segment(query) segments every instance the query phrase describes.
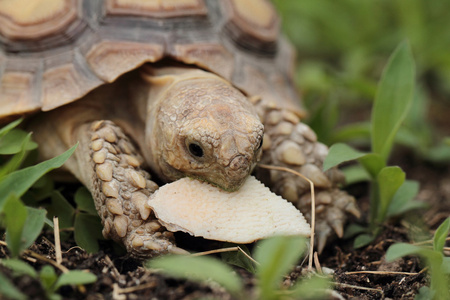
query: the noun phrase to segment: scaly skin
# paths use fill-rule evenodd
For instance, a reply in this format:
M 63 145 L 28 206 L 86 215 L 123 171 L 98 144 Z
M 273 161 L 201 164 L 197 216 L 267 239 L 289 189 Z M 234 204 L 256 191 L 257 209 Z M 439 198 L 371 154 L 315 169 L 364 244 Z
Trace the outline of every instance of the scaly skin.
M 320 253 L 323 249 L 326 243 L 335 233 L 339 237 L 343 237 L 343 227 L 347 220 L 349 212 L 358 218 L 360 214 L 354 198 L 338 188 L 344 181 L 343 174 L 335 168 L 322 173 L 323 162 L 328 152 L 328 148 L 317 140 L 315 133 L 292 112 L 274 107 L 262 107 L 260 101 L 255 101 L 265 128 L 262 163 L 269 165 L 287 167 L 304 175 L 314 183 L 316 195 L 316 239 Z M 275 192 L 281 195 L 286 199 L 296 204 L 299 209 L 310 222 L 311 219 L 311 201 L 310 186 L 308 182 L 289 172 L 273 170 L 268 171 L 260 168 L 256 170 L 259 178 Z

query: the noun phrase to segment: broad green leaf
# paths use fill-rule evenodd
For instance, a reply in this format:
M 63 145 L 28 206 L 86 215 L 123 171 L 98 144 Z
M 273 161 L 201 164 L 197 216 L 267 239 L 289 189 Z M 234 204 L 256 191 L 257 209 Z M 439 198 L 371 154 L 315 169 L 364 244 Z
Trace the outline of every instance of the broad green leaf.
M 56 157 L 33 166 L 13 172 L 4 177 L 0 182 L 0 212 L 7 198 L 10 193 L 15 193 L 19 197 L 23 195 L 39 178 L 48 172 L 63 165 L 64 163 L 72 154 L 74 152 L 77 144 L 62 154 Z
M 26 137 L 31 134 L 19 129 L 14 129 L 10 131 L 0 139 L 0 155 L 9 155 L 21 152 L 23 141 L 28 138 Z M 32 150 L 37 148 L 37 144 L 31 141 L 26 144 L 25 150 Z
M 366 170 L 370 175 L 372 179 L 375 179 L 378 175 L 382 168 L 383 169 L 386 165 L 386 163 L 385 163 L 380 155 L 375 153 L 370 153 L 358 159 L 362 166 L 363 165 Z
M 34 268 L 27 263 L 21 260 L 17 259 L 2 259 L 0 262 L 2 265 L 12 270 L 14 276 L 28 275 L 29 276 L 35 278 L 38 276 Z
M 200 281 L 212 280 L 218 283 L 232 293 L 237 294 L 242 288 L 242 284 L 239 277 L 234 272 L 231 267 L 213 258 L 204 256 L 197 257 L 177 255 L 178 256 L 171 256 L 166 256 L 153 259 L 146 263 L 147 267 L 158 269 L 161 269 L 164 274 L 178 278 Z
M 329 291 L 331 283 L 329 279 L 323 277 L 315 276 L 314 277 L 300 280 L 292 289 L 295 299 L 325 299 L 329 298 Z
M 91 194 L 88 189 L 84 187 L 80 187 L 76 192 L 75 195 L 74 200 L 77 205 L 77 209 L 80 210 L 84 211 L 92 215 L 98 216 L 96 215 L 98 215 L 97 211 L 95 207 L 94 201 Z
M 86 272 L 78 270 L 73 270 L 66 273 L 61 274 L 57 281 L 56 282 L 54 288 L 56 290 L 62 286 L 67 285 L 80 285 L 89 284 L 95 282 L 97 279 L 96 275 Z
M 20 149 L 5 165 L 0 168 L 0 180 L 6 175 L 18 169 L 20 165 L 23 161 L 25 157 L 27 151 L 27 147 L 30 142 L 31 137 L 31 133 L 30 132 L 23 140 Z
M 228 252 L 224 252 L 221 254 L 221 258 L 225 263 L 237 266 L 243 268 L 252 273 L 256 273 L 256 269 L 253 261 L 252 261 L 245 255 L 240 251 L 232 251 Z M 250 253 L 248 249 L 245 245 L 239 245 L 231 243 L 226 243 L 222 246 L 225 248 L 234 247 L 238 246 L 249 255 L 250 255 Z
M 433 242 L 433 246 L 434 250 L 438 252 L 442 252 L 445 245 L 447 236 L 449 235 L 450 227 L 450 217 L 449 217 L 439 226 L 434 235 Z
M 55 291 L 54 286 L 55 282 L 57 281 L 58 277 L 53 267 L 49 265 L 44 265 L 41 270 L 39 274 L 40 279 L 42 284 L 44 288 L 47 292 L 52 293 Z
M 425 202 L 417 201 L 413 200 L 418 193 L 419 189 L 419 182 L 410 180 L 406 180 L 400 187 L 395 194 L 389 206 L 387 216 L 393 216 L 402 214 L 410 210 L 427 207 Z
M 339 143 L 330 147 L 329 152 L 324 162 L 323 166 L 323 170 L 325 171 L 340 164 L 341 163 L 352 160 L 357 159 L 367 154 L 356 150 L 345 144 Z
M 22 244 L 22 234 L 23 230 L 27 217 L 27 210 L 20 200 L 15 194 L 11 194 L 6 201 L 3 210 L 3 217 L 5 221 L 6 229 L 6 241 L 13 257 L 17 257 L 23 249 Z
M 28 298 L 28 297 L 16 288 L 10 281 L 6 276 L 1 273 L 0 274 L 0 296 L 3 296 L 2 295 L 8 299 L 23 300 L 29 299 Z
M 52 220 L 54 216 L 58 216 L 59 226 L 62 229 L 72 227 L 74 223 L 75 209 L 62 194 L 58 191 L 53 191 L 51 198 L 51 205 L 47 207 L 48 215 Z
M 34 242 L 41 232 L 45 222 L 46 213 L 47 213 L 45 209 L 38 209 L 30 207 L 26 207 L 27 209 L 27 217 L 22 233 L 22 245 L 23 249 L 29 248 Z
M 98 241 L 104 239 L 102 233 L 102 227 L 100 219 L 98 216 L 95 216 L 84 213 L 79 213 L 75 215 L 74 230 L 74 235 L 76 243 L 85 250 L 90 253 L 94 253 L 98 252 L 99 248 Z
M 432 257 L 434 256 L 436 252 L 430 249 L 429 249 L 415 245 L 404 243 L 397 243 L 395 244 L 390 246 L 387 251 L 386 254 L 386 261 L 390 262 L 396 259 L 406 256 L 414 255 L 418 255 L 426 257 Z
M 376 221 L 379 224 L 383 223 L 386 217 L 388 208 L 395 194 L 400 187 L 405 181 L 405 174 L 400 168 L 396 166 L 386 167 L 381 170 L 378 175 L 377 180 L 378 185 L 379 189 L 379 203 L 377 212 Z
M 255 260 L 259 262 L 257 269 L 257 275 L 259 278 L 259 284 L 261 291 L 261 297 L 267 299 L 273 298 L 275 290 L 280 288 L 280 284 L 283 276 L 294 267 L 295 263 L 300 259 L 306 247 L 306 241 L 304 238 L 296 236 L 277 236 L 259 242 L 255 250 L 254 255 Z
M 411 104 L 414 90 L 415 70 L 414 61 L 409 44 L 404 42 L 399 45 L 391 56 L 388 63 L 383 72 L 377 91 L 371 117 L 372 130 L 371 134 L 372 144 L 372 151 L 381 155 L 386 162 L 390 154 L 394 138 L 400 126 L 407 114 Z
M 366 246 L 372 242 L 375 238 L 376 237 L 370 234 L 361 234 L 357 236 L 354 241 L 354 248 L 360 248 Z

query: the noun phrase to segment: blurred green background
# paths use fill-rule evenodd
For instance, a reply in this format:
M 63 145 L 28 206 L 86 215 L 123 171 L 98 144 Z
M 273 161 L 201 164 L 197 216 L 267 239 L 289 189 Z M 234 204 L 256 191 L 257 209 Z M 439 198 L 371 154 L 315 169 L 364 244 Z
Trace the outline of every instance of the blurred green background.
M 344 142 L 365 145 L 368 140 L 370 110 L 376 91 L 377 83 L 389 56 L 399 43 L 407 39 L 412 46 L 417 70 L 417 87 L 412 108 L 404 125 L 397 136 L 397 142 L 411 148 L 419 155 L 427 160 L 441 162 L 450 160 L 450 150 L 446 136 L 450 136 L 450 21 L 450 1 L 439 0 L 272 0 L 281 15 L 283 30 L 297 49 L 297 62 L 295 80 L 300 89 L 303 100 L 310 113 L 306 121 L 318 134 L 321 141 L 329 145 L 336 142 Z

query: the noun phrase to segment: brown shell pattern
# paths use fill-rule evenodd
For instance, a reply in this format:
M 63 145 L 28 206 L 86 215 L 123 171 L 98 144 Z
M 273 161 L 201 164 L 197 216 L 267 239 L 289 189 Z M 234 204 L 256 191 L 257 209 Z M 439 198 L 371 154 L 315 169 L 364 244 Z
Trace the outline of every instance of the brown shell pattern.
M 167 58 L 209 70 L 227 79 L 250 96 L 260 96 L 270 104 L 288 107 L 297 111 L 301 111 L 292 83 L 293 52 L 290 46 L 279 34 L 279 19 L 271 4 L 265 0 L 105 0 L 101 1 L 83 0 L 1 0 L 0 5 L 0 119 L 41 110 L 47 111 L 79 99 L 100 85 L 114 81 L 117 77 L 146 63 L 151 63 Z

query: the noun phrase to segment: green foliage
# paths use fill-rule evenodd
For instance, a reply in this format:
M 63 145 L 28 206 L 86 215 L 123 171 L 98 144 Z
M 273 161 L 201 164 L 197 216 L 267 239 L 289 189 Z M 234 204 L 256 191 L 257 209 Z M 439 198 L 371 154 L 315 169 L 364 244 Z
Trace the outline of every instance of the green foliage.
M 276 294 L 281 284 L 283 275 L 285 275 L 300 258 L 306 247 L 306 240 L 299 238 L 286 238 L 281 236 L 263 240 L 258 244 L 254 254 L 255 259 L 260 263 L 257 267 L 257 277 L 259 280 L 259 284 L 261 291 L 261 299 L 276 299 Z
M 198 281 L 206 281 L 210 279 L 220 284 L 230 292 L 234 294 L 238 293 L 242 288 L 242 284 L 239 278 L 229 266 L 213 258 L 204 256 L 194 257 L 180 256 L 177 255 L 173 256 L 166 256 L 152 260 L 147 265 L 152 268 L 163 269 L 164 273 L 177 278 L 183 278 Z
M 33 166 L 13 172 L 2 178 L 0 182 L 0 211 L 2 210 L 4 203 L 8 196 L 12 193 L 16 194 L 18 198 L 23 195 L 37 180 L 45 174 L 54 169 L 61 167 L 64 163 L 72 154 L 74 152 L 77 145 L 76 145 L 71 148 L 62 154 L 56 157 Z
M 26 275 L 39 280 L 46 293 L 47 299 L 63 299 L 60 295 L 56 293 L 59 288 L 65 285 L 81 285 L 93 283 L 97 279 L 95 275 L 91 273 L 78 270 L 69 271 L 58 276 L 52 266 L 48 265 L 43 266 L 40 272 L 38 274 L 29 264 L 17 259 L 4 259 L 0 261 L 2 265 L 12 270 L 14 278 L 15 277 Z M 10 297 L 14 299 L 26 299 L 26 297 L 11 284 L 8 279 L 0 277 L 0 292 L 6 295 L 11 295 Z
M 408 190 L 417 184 L 410 181 L 405 182 L 405 174 L 398 166 L 387 166 L 389 155 L 393 146 L 394 139 L 402 123 L 406 118 L 412 99 L 414 87 L 414 63 L 409 45 L 405 42 L 397 47 L 384 70 L 377 91 L 373 106 L 370 132 L 372 144 L 372 153 L 367 153 L 355 150 L 349 146 L 339 143 L 332 146 L 327 157 L 324 162 L 324 171 L 348 160 L 358 160 L 365 172 L 359 172 L 360 176 L 369 177 L 371 182 L 371 201 L 369 226 L 368 230 L 357 232 L 361 234 L 355 239 L 355 247 L 365 246 L 372 241 L 379 234 L 381 224 L 390 216 L 405 212 L 407 208 L 410 209 L 419 207 L 418 203 L 412 200 L 415 196 L 418 189 Z M 406 193 L 399 195 L 399 190 Z
M 248 257 L 241 252 L 243 251 L 248 255 L 250 256 L 250 252 L 246 246 L 244 245 L 239 245 L 231 243 L 224 243 L 223 247 L 225 248 L 236 247 L 238 246 L 242 251 L 226 252 L 221 253 L 221 260 L 226 263 L 228 264 L 237 266 L 243 268 L 252 273 L 256 273 L 256 266 L 254 262 L 248 259 Z
M 310 117 L 307 121 L 317 133 L 322 142 L 329 144 L 340 142 L 347 142 L 368 144 L 369 136 L 365 121 L 338 127 L 341 123 L 348 124 L 347 115 L 356 113 L 361 121 L 367 117 L 360 112 L 369 106 L 376 94 L 377 80 L 382 72 L 380 66 L 385 65 L 386 58 L 400 40 L 408 39 L 416 57 L 418 78 L 421 86 L 416 90 L 411 113 L 402 131 L 397 137 L 397 142 L 405 144 L 424 158 L 434 161 L 450 160 L 450 152 L 441 146 L 441 136 L 432 125 L 428 109 L 429 103 L 435 100 L 428 97 L 432 94 L 436 98 L 447 99 L 450 92 L 450 60 L 448 54 L 450 43 L 446 30 L 450 25 L 450 20 L 444 12 L 450 10 L 450 2 L 437 0 L 387 0 L 371 1 L 343 0 L 338 2 L 331 0 L 316 1 L 312 0 L 273 0 L 276 7 L 281 13 L 284 31 L 297 48 L 298 60 L 296 79 L 302 92 L 304 102 L 310 113 Z M 408 140 L 403 139 L 407 134 Z
M 323 296 L 324 290 L 328 287 L 329 283 L 327 279 L 319 277 L 314 277 L 301 280 L 289 290 L 283 290 L 281 288 L 283 277 L 288 271 L 292 269 L 303 253 L 306 247 L 306 241 L 304 238 L 291 236 L 289 237 L 275 237 L 258 242 L 254 255 L 259 264 L 256 265 L 255 272 L 258 281 L 256 289 L 258 299 L 296 299 L 301 296 L 304 299 L 319 299 Z M 236 297 L 240 299 L 244 299 L 248 298 L 239 278 L 228 265 L 214 258 L 201 256 L 200 257 L 188 256 L 166 256 L 147 261 L 146 266 L 150 268 L 161 269 L 162 272 L 173 277 L 199 281 L 203 282 L 209 280 L 215 281 L 225 288 Z M 250 260 L 245 256 L 241 256 L 237 264 L 242 264 L 245 266 L 253 266 L 253 262 L 242 263 L 243 260 Z M 231 256 L 227 256 L 226 260 L 236 262 Z
M 421 246 L 403 243 L 398 243 L 390 246 L 386 253 L 386 261 L 392 261 L 401 257 L 413 255 L 419 256 L 425 260 L 429 268 L 431 279 L 430 289 L 427 288 L 421 289 L 419 294 L 415 299 L 450 299 L 450 258 L 443 255 L 443 250 L 447 236 L 449 235 L 450 229 L 450 216 L 442 223 L 436 231 L 432 243 L 432 247 L 425 245 Z

